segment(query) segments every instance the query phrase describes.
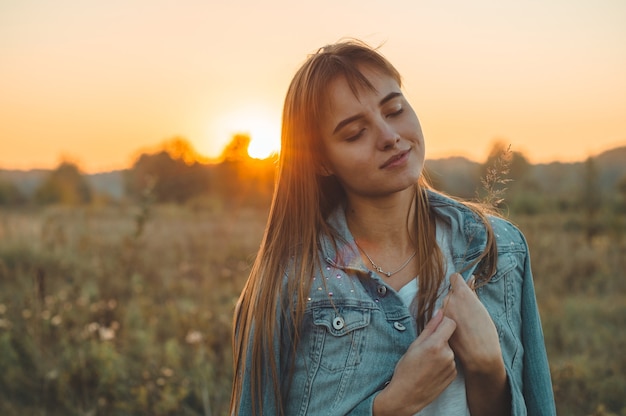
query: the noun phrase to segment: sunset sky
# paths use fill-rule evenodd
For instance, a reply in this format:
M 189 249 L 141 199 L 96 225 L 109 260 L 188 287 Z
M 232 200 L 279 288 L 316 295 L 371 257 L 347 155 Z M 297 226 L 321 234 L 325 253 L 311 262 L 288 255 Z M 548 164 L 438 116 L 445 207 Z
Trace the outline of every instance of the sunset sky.
M 626 0 L 553 0 L 545 1 L 473 0 L 357 0 L 303 2 L 282 0 L 189 1 L 141 0 L 3 0 L 0 4 L 0 169 L 52 168 L 63 159 L 75 160 L 87 173 L 129 167 L 139 152 L 176 136 L 186 137 L 204 156 L 216 157 L 234 133 L 247 132 L 252 136 L 251 152 L 261 157 L 278 146 L 282 103 L 289 81 L 306 56 L 322 45 L 353 36 L 380 48 L 404 76 L 405 92 L 420 118 L 430 159 L 457 154 L 482 162 L 495 139 L 501 139 L 535 163 L 555 160 L 574 161 L 626 143 Z

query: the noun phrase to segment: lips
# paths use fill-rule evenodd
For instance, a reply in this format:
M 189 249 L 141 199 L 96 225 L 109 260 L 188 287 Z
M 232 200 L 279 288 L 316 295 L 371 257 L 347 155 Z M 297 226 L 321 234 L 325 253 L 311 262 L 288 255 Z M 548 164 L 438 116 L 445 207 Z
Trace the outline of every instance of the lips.
M 392 156 L 388 159 L 381 165 L 380 164 L 379 169 L 384 169 L 390 166 L 403 159 L 409 153 L 410 149 L 410 148 L 406 150 L 398 153 Z

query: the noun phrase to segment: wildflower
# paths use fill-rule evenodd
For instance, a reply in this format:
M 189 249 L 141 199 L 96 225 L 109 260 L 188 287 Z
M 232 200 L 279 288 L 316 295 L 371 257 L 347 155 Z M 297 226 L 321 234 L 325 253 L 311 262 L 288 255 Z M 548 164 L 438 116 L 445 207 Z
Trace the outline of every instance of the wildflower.
M 188 332 L 185 338 L 185 341 L 189 344 L 194 344 L 199 343 L 203 340 L 203 336 L 199 331 L 193 330 Z
M 45 310 L 41 312 L 41 318 L 45 320 L 49 320 L 51 318 L 51 314 L 50 311 L 46 310 Z
M 24 319 L 28 319 L 32 316 L 32 312 L 28 309 L 24 309 L 22 312 L 22 316 Z
M 161 369 L 161 372 L 164 376 L 169 378 L 169 377 L 173 376 L 174 372 L 172 369 L 165 367 Z
M 504 194 L 508 188 L 503 187 L 513 180 L 506 177 L 510 172 L 510 166 L 512 159 L 512 153 L 509 145 L 506 149 L 502 149 L 501 154 L 493 161 L 493 165 L 488 167 L 485 177 L 481 179 L 481 183 L 486 193 L 485 197 L 480 201 L 485 205 L 497 209 L 504 201 Z
M 0 304 L 0 314 L 4 314 L 6 312 L 7 308 L 4 304 Z
M 62 323 L 62 319 L 60 315 L 54 315 L 51 320 L 51 324 L 54 326 L 58 326 Z
M 90 334 L 94 333 L 98 330 L 100 326 L 99 324 L 95 322 L 91 322 L 85 328 L 87 333 Z
M 7 319 L 0 318 L 0 329 L 9 329 L 11 326 L 11 324 L 9 320 Z
M 114 339 L 115 337 L 115 330 L 106 327 L 100 326 L 98 329 L 98 333 L 101 340 L 104 341 L 109 341 Z

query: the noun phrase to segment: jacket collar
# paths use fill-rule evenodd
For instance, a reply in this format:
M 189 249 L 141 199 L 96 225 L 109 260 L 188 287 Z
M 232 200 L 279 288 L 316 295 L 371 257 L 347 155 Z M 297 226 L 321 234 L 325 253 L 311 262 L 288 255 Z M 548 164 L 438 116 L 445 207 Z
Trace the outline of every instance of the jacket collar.
M 440 220 L 445 222 L 450 226 L 454 240 L 452 251 L 453 260 L 460 271 L 466 263 L 476 258 L 486 245 L 486 234 L 484 224 L 469 208 L 455 200 L 434 191 L 426 190 L 430 205 Z M 347 225 L 344 204 L 340 204 L 328 217 L 327 222 L 335 232 L 335 236 L 320 236 L 320 246 L 324 260 L 333 266 L 343 269 L 349 269 L 363 273 L 369 273 L 368 269 L 362 260 L 359 250 Z

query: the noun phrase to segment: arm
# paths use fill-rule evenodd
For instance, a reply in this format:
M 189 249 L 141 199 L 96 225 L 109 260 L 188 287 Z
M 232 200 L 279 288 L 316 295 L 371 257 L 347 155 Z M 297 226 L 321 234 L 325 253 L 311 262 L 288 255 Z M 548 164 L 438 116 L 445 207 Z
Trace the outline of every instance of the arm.
M 255 414 L 260 415 L 276 415 L 280 414 L 281 405 L 280 400 L 282 376 L 281 351 L 285 351 L 284 341 L 290 338 L 280 335 L 287 332 L 284 327 L 284 318 L 286 314 L 280 302 L 277 302 L 274 331 L 272 335 L 266 331 L 264 334 L 266 339 L 260 341 L 259 345 L 254 346 L 255 331 L 263 331 L 263 326 L 253 321 L 250 325 L 250 329 L 246 336 L 242 335 L 239 325 L 242 312 L 241 303 L 237 305 L 235 312 L 234 335 L 234 344 L 235 374 L 234 385 L 240 385 L 239 390 L 234 387 L 231 399 L 231 416 Z M 260 363 L 253 365 L 252 354 L 255 348 L 261 352 Z M 240 357 L 245 351 L 245 358 Z
M 268 371 L 268 366 L 264 364 L 260 378 L 262 380 L 261 385 L 260 397 L 252 392 L 252 361 L 250 355 L 252 349 L 249 341 L 246 346 L 248 352 L 245 365 L 243 365 L 236 377 L 240 378 L 241 386 L 241 393 L 238 400 L 237 415 L 249 415 L 253 414 L 266 415 L 279 415 L 278 408 L 275 397 L 275 390 Z M 274 353 L 277 359 L 279 358 L 276 349 Z
M 555 405 L 549 366 L 535 293 L 530 263 L 530 258 L 527 252 L 524 268 L 524 276 L 522 286 L 521 312 L 522 322 L 522 339 L 524 351 L 523 394 L 529 415 L 556 415 Z

